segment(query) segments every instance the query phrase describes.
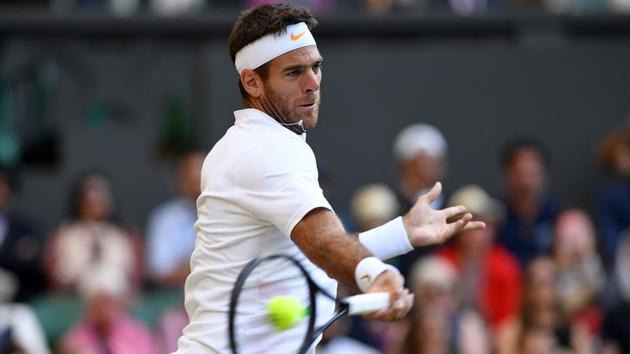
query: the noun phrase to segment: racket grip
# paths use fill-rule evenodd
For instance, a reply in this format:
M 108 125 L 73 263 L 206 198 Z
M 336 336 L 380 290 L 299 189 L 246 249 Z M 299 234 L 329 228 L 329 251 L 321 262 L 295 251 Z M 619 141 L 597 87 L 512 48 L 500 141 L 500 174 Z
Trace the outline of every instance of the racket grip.
M 348 305 L 348 315 L 359 315 L 376 311 L 386 308 L 390 306 L 390 294 L 385 292 L 380 293 L 370 293 L 357 295 L 349 297 L 342 301 Z

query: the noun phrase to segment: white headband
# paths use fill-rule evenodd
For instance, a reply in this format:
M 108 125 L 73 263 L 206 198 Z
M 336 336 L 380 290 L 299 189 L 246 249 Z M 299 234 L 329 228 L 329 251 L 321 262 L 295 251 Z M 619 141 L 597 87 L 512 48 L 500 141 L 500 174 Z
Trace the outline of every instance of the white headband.
M 235 58 L 235 65 L 239 74 L 245 69 L 255 69 L 277 57 L 290 51 L 306 46 L 317 45 L 308 27 L 304 22 L 286 26 L 286 31 L 281 34 L 276 33 L 268 34 L 247 45 L 237 52 Z

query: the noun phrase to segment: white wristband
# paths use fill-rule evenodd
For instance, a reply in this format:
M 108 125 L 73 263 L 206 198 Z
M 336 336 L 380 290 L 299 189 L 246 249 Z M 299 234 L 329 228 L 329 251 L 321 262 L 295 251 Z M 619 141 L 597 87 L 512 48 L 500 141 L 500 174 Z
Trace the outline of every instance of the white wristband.
M 382 261 L 375 257 L 366 257 L 359 262 L 355 270 L 355 280 L 358 287 L 362 292 L 366 292 L 370 287 L 375 279 L 382 273 L 389 270 L 396 272 L 398 274 L 400 274 L 398 270 L 391 265 L 383 263 Z
M 375 256 L 382 260 L 392 258 L 407 253 L 413 249 L 406 231 L 401 217 L 398 217 L 385 224 L 375 228 L 359 234 L 358 238 L 361 244 L 371 252 Z

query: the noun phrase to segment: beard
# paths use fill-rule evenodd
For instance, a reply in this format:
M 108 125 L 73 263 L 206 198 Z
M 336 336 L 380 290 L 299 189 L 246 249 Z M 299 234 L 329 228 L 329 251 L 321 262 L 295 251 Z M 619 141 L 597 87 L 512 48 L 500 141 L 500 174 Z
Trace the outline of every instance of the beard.
M 286 128 L 298 134 L 301 134 L 315 126 L 318 120 L 319 102 L 316 98 L 316 94 L 312 94 L 313 98 L 317 102 L 315 107 L 312 112 L 308 113 L 300 114 L 296 111 L 298 106 L 292 104 L 283 96 L 265 83 L 266 98 L 264 98 L 262 103 L 266 111 L 270 113 L 276 120 L 285 125 Z M 302 127 L 301 127 L 295 123 L 302 121 Z

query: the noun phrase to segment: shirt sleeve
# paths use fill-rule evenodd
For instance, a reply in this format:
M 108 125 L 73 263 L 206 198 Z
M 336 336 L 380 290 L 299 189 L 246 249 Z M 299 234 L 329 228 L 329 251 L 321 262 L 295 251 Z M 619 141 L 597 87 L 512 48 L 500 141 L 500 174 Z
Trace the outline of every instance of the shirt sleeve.
M 242 172 L 237 178 L 237 185 L 241 195 L 240 201 L 244 207 L 257 217 L 274 225 L 288 237 L 299 221 L 310 211 L 317 208 L 333 209 L 325 198 L 318 182 L 318 174 L 315 157 L 309 146 L 305 143 L 296 139 L 286 139 L 260 146 L 259 150 L 243 162 Z

